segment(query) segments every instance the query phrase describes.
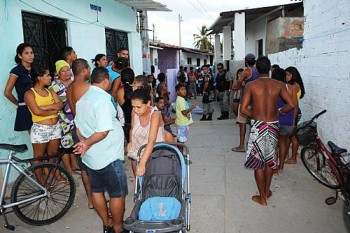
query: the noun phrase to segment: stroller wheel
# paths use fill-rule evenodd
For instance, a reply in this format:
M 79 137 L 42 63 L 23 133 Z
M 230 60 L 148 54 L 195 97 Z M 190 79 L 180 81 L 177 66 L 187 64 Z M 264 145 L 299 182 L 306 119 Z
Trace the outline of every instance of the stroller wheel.
M 177 225 L 181 225 L 182 224 L 182 220 L 180 219 L 174 219 L 173 221 L 172 219 L 172 224 Z

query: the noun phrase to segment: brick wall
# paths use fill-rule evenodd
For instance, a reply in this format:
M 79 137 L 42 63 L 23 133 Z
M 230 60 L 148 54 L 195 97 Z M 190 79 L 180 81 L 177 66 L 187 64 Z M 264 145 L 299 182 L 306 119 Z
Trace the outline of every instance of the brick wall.
M 282 52 L 268 55 L 272 63 L 277 63 L 283 68 L 290 66 L 296 66 L 300 72 L 304 83 L 306 92 L 305 97 L 299 102 L 303 113 L 302 121 L 310 118 L 315 114 L 326 108 L 328 112 L 318 120 L 319 130 L 321 137 L 324 141 L 332 140 L 337 144 L 350 150 L 350 103 L 350 16 L 349 18 L 350 7 L 349 0 L 336 0 L 332 1 L 324 0 L 304 0 L 304 10 L 305 14 L 304 31 L 304 39 L 302 49 L 292 49 Z
M 280 51 L 284 51 L 293 48 L 301 48 L 302 44 L 301 40 L 303 36 L 304 28 L 304 17 L 281 17 L 272 21 L 267 24 L 266 33 L 266 54 L 276 53 Z

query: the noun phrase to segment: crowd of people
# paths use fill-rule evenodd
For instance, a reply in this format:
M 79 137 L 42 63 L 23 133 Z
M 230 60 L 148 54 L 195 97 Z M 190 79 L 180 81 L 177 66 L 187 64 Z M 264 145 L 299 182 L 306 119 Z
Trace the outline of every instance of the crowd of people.
M 191 111 L 195 106 L 189 107 L 188 103 L 184 98 L 177 103 L 178 113 L 176 119 L 171 117 L 169 110 L 170 105 L 165 73 L 160 73 L 157 77 L 159 84 L 155 86 L 156 80 L 154 76 L 135 75 L 129 64 L 127 48 L 120 48 L 117 53 L 117 58 L 112 61 L 108 62 L 105 54 L 97 54 L 93 62 L 95 68 L 91 71 L 88 62 L 84 59 L 78 58 L 72 47 L 61 48 L 61 59 L 55 62 L 55 75 L 51 78 L 49 68 L 42 66 L 33 66 L 34 56 L 33 48 L 30 44 L 22 43 L 17 47 L 15 59 L 17 66 L 11 70 L 4 94 L 7 99 L 17 106 L 17 110 L 14 131 L 28 131 L 33 148 L 34 158 L 51 158 L 61 149 L 65 151 L 62 161 L 68 172 L 73 175 L 81 175 L 88 199 L 88 208 L 96 211 L 103 223 L 103 232 L 123 232 L 123 220 L 125 205 L 125 197 L 128 191 L 125 170 L 123 161 L 126 153 L 131 160 L 131 165 L 135 176 L 142 176 L 145 172 L 147 162 L 156 142 L 174 142 L 176 134 L 172 132 L 170 125 L 175 123 L 179 125 L 177 134 L 179 142 L 186 142 L 191 121 Z M 179 96 L 186 97 L 186 90 L 179 86 L 175 88 Z M 43 183 L 43 174 L 36 174 L 39 183 Z M 138 155 L 139 148 L 146 143 L 147 147 Z M 110 200 L 108 206 L 104 192 L 107 191 Z M 13 89 L 17 92 L 17 97 L 12 93 Z
M 246 153 L 247 157 L 245 167 L 255 170 L 255 178 L 260 194 L 252 197 L 254 201 L 262 205 L 267 205 L 267 200 L 272 194 L 270 187 L 272 175 L 282 173 L 285 164 L 296 164 L 299 144 L 295 134 L 296 126 L 301 117 L 301 111 L 298 103 L 305 93 L 303 82 L 298 69 L 292 66 L 282 69 L 277 64 L 271 65 L 268 57 L 262 57 L 257 60 L 254 54 L 250 53 L 245 56 L 245 69 L 237 68 L 235 76 L 220 63 L 216 64 L 216 69 L 206 64 L 193 72 L 192 66 L 187 73 L 187 67 L 181 66 L 177 74 L 177 81 L 182 84 L 188 90 L 186 98 L 202 96 L 203 110 L 201 121 L 211 121 L 215 102 L 219 103 L 221 114 L 217 119 L 222 120 L 229 119 L 230 113 L 234 114 L 239 128 L 239 145 L 231 149 L 232 151 Z M 246 142 L 247 125 L 250 125 L 248 142 Z M 291 145 L 291 154 L 289 157 L 289 149 Z
M 235 76 L 220 63 L 216 65 L 217 74 L 209 65 L 203 65 L 200 70 L 181 66 L 177 76 L 175 118 L 171 117 L 169 94 L 166 74 L 160 72 L 155 79 L 154 75 L 135 75 L 129 64 L 128 51 L 125 47 L 118 50 L 116 59 L 108 62 L 105 54 L 97 54 L 93 61 L 95 68 L 91 71 L 86 59 L 78 58 L 72 47 L 61 48 L 61 59 L 55 62 L 55 76 L 51 77 L 48 67 L 33 67 L 34 55 L 33 48 L 30 44 L 22 43 L 17 47 L 15 59 L 17 66 L 12 69 L 4 92 L 5 97 L 17 107 L 14 131 L 29 131 L 35 158 L 58 154 L 59 147 L 66 150 L 62 160 L 69 173 L 81 175 L 88 199 L 88 208 L 95 210 L 102 220 L 104 232 L 123 232 L 122 224 L 125 206 L 125 197 L 128 193 L 126 174 L 123 161 L 125 153 L 130 158 L 134 176 L 141 176 L 145 173 L 146 165 L 156 142 L 174 142 L 176 136 L 178 142 L 187 143 L 190 127 L 193 122 L 191 113 L 197 106 L 187 101 L 193 97 L 201 96 L 203 107 L 202 121 L 212 121 L 215 101 L 219 103 L 221 114 L 217 119 L 222 120 L 229 119 L 230 112 L 236 114 L 240 135 L 239 145 L 231 150 L 238 152 L 248 152 L 245 167 L 255 169 L 255 176 L 260 194 L 252 199 L 262 205 L 266 205 L 268 197 L 272 195 L 270 188 L 272 174 L 283 171 L 284 164 L 295 164 L 297 159 L 298 140 L 292 134 L 301 115 L 297 102 L 306 94 L 301 77 L 296 67 L 289 67 L 284 70 L 276 65 L 272 66 L 266 57 L 261 57 L 256 62 L 254 54 L 249 54 L 245 57 L 246 69 L 237 69 Z M 247 149 L 245 144 L 246 125 L 249 121 L 251 125 L 250 136 Z M 172 132 L 171 124 L 177 124 L 177 133 Z M 292 155 L 287 160 L 290 142 L 292 146 Z M 106 190 L 110 198 L 109 207 L 104 194 Z M 146 144 L 138 159 L 139 147 Z M 17 97 L 13 96 L 12 89 L 16 89 Z M 39 182 L 42 177 L 38 173 L 37 178 Z M 272 70 L 272 80 L 269 74 Z

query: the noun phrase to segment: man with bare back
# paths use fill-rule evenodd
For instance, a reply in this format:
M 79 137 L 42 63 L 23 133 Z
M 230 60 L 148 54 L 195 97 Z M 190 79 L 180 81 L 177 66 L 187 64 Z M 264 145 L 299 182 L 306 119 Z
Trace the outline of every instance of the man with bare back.
M 67 90 L 67 98 L 72 111 L 75 116 L 76 112 L 76 103 L 80 98 L 80 97 L 86 93 L 90 86 L 91 85 L 85 81 L 88 81 L 90 77 L 90 68 L 86 60 L 80 58 L 73 62 L 72 69 L 74 76 L 74 80 L 69 86 Z
M 294 108 L 294 103 L 285 86 L 282 82 L 269 78 L 269 72 L 271 65 L 270 60 L 266 57 L 260 57 L 256 63 L 256 67 L 260 75 L 260 78 L 246 85 L 241 105 L 241 112 L 248 117 L 251 118 L 251 130 L 249 138 L 246 161 L 244 167 L 250 169 L 254 169 L 255 178 L 260 195 L 254 195 L 252 198 L 253 201 L 263 206 L 267 206 L 267 200 L 272 194 L 270 187 L 273 173 L 273 169 L 278 169 L 277 156 L 277 149 L 279 133 L 279 129 L 278 114 L 284 114 Z M 277 103 L 279 95 L 285 100 L 286 104 L 277 110 Z M 248 107 L 251 102 L 252 109 Z
M 74 61 L 72 65 L 72 69 L 74 76 L 74 80 L 68 87 L 66 92 L 66 96 L 72 112 L 75 117 L 76 114 L 76 104 L 79 99 L 89 90 L 90 84 L 86 82 L 90 77 L 90 68 L 86 60 L 79 58 Z M 81 158 L 79 158 L 79 164 L 81 171 L 82 169 L 81 175 L 86 193 L 88 198 L 88 208 L 93 210 L 92 195 L 90 180 L 86 170 L 86 166 L 81 162 Z

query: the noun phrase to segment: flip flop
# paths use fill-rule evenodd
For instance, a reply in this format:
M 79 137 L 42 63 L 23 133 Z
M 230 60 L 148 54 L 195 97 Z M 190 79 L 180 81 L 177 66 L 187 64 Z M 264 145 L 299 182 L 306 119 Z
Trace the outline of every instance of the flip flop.
M 288 159 L 283 163 L 286 164 L 293 165 L 297 164 L 297 160 Z
M 245 149 L 242 149 L 238 147 L 235 147 L 231 149 L 231 151 L 244 153 L 245 151 Z

